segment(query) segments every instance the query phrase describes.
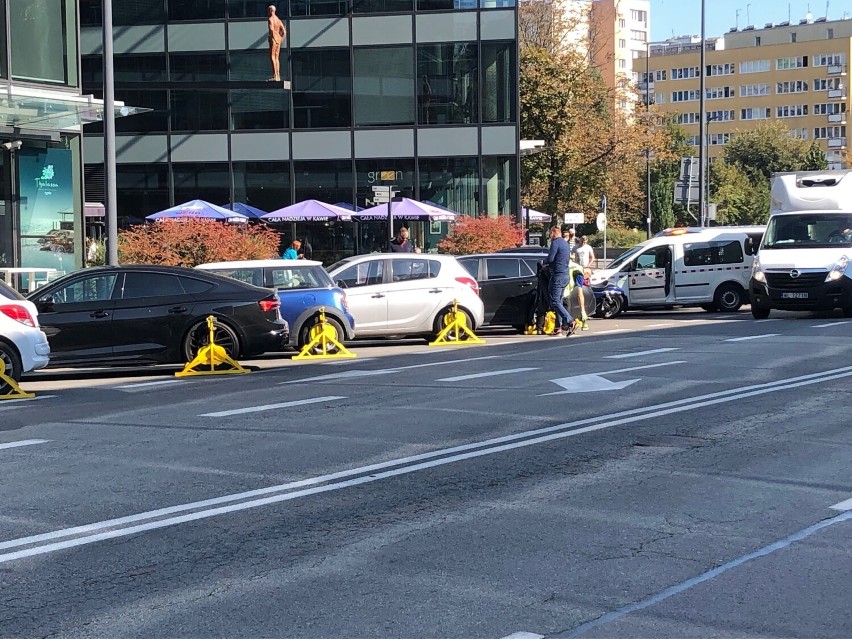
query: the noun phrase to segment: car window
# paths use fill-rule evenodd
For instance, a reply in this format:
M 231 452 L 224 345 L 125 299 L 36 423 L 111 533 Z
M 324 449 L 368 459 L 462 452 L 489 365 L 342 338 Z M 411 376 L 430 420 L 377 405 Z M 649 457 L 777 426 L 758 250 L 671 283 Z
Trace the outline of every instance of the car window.
M 475 279 L 479 280 L 479 258 L 470 258 L 466 259 L 458 259 L 458 261 Z
M 636 263 L 636 268 L 640 270 L 645 269 L 651 269 L 664 268 L 668 252 L 668 246 L 660 246 L 644 253 L 637 258 Z
M 352 266 L 339 273 L 334 279 L 338 282 L 342 282 L 344 286 L 350 288 L 358 286 L 374 285 L 383 283 L 384 260 L 372 260 L 359 263 Z
M 395 259 L 391 261 L 393 282 L 422 279 L 436 278 L 440 270 L 440 262 L 437 260 L 430 260 L 419 258 L 404 259 Z
M 185 293 L 198 294 L 206 292 L 212 289 L 214 285 L 209 282 L 195 278 L 187 277 L 179 277 L 180 281 Z
M 244 283 L 260 287 L 264 287 L 263 276 L 263 269 L 260 267 L 244 268 L 227 268 L 205 269 L 204 270 L 223 276 L 240 281 Z
M 25 297 L 2 281 L 0 281 L 0 298 L 4 298 L 12 300 L 24 300 Z
M 520 260 L 516 258 L 489 258 L 486 260 L 487 270 L 487 279 L 490 280 L 512 278 L 516 278 L 520 277 Z
M 521 277 L 531 276 L 535 276 L 538 271 L 538 267 L 540 260 L 534 259 L 526 259 L 522 260 L 521 269 Z
M 127 272 L 124 278 L 124 283 L 119 295 L 123 299 L 132 299 L 184 295 L 184 290 L 177 276 L 159 273 Z
M 56 304 L 103 301 L 111 299 L 117 277 L 115 273 L 110 273 L 92 276 L 77 280 L 59 288 L 51 294 Z
M 304 267 L 298 268 L 276 267 L 270 269 L 271 275 L 272 286 L 281 289 L 292 289 L 321 288 L 329 285 L 328 276 L 320 265 L 315 267 Z
M 702 266 L 714 264 L 713 254 L 713 250 L 709 244 L 705 242 L 693 243 L 684 245 L 684 266 Z

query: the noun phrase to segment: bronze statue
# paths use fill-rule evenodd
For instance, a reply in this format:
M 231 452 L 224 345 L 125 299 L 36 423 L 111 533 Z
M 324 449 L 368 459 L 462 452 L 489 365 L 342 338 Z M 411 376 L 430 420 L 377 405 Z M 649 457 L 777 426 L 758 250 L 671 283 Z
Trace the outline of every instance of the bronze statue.
M 269 34 L 268 38 L 270 57 L 273 75 L 269 80 L 272 81 L 280 81 L 280 63 L 279 59 L 280 49 L 284 37 L 286 37 L 286 30 L 282 21 L 276 14 L 276 7 L 272 5 L 267 6 L 268 22 L 268 28 Z

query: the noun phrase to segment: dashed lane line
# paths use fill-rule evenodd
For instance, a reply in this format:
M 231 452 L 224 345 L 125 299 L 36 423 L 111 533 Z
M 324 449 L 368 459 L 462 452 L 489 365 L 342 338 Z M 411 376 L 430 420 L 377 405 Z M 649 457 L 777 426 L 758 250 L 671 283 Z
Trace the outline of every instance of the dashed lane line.
M 16 407 L 13 405 L 19 405 L 23 402 L 29 402 L 39 400 L 54 398 L 57 396 L 55 395 L 36 395 L 36 397 L 32 398 L 15 399 L 3 400 L 0 404 L 0 412 L 5 408 L 11 408 Z
M 640 357 L 646 355 L 662 353 L 680 350 L 679 348 L 660 348 L 636 352 L 605 356 L 605 359 L 623 359 L 636 357 Z
M 780 334 L 769 333 L 771 334 L 765 334 L 746 336 L 745 337 L 731 338 L 724 340 L 726 342 L 737 342 L 753 340 L 779 336 Z
M 827 328 L 847 324 L 852 323 L 852 321 L 836 321 L 838 322 L 833 322 L 815 325 L 812 326 L 812 328 Z
M 8 449 L 21 447 L 40 444 L 49 442 L 51 440 L 39 439 L 31 439 L 27 440 L 23 440 L 12 442 L 4 443 L 0 443 L 0 449 Z
M 464 375 L 437 379 L 438 382 L 454 382 L 480 378 L 505 375 L 524 372 L 539 370 L 539 368 L 531 367 L 527 367 L 523 368 L 518 368 L 493 371 L 478 373 Z
M 140 389 L 154 386 L 175 384 L 179 383 L 183 383 L 183 380 L 177 379 L 169 379 L 167 380 L 152 381 L 127 384 L 111 387 L 112 389 L 121 390 L 131 390 L 139 388 Z
M 831 509 L 841 511 L 845 511 L 852 510 L 852 498 L 843 501 L 838 503 L 830 507 Z
M 236 415 L 254 413 L 290 407 L 341 400 L 347 398 L 342 396 L 325 396 L 321 397 L 300 400 L 296 400 L 287 402 L 257 406 L 207 413 L 199 415 L 199 417 L 228 417 Z

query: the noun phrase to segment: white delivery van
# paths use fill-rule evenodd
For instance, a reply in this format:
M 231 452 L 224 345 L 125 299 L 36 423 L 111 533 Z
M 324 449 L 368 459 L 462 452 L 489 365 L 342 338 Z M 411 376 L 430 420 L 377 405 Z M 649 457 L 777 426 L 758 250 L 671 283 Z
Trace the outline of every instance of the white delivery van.
M 680 228 L 668 229 L 629 250 L 604 268 L 593 273 L 591 283 L 593 287 L 611 283 L 623 289 L 627 298 L 627 308 L 632 309 L 695 305 L 710 310 L 736 311 L 748 301 L 748 284 L 753 258 L 764 232 L 764 226 L 721 226 L 705 228 Z
M 852 170 L 832 171 L 807 171 L 773 174 L 772 180 L 770 217 L 764 238 L 754 262 L 749 288 L 752 301 L 752 315 L 758 319 L 767 319 L 772 309 L 806 311 L 842 308 L 845 317 L 852 317 L 852 272 L 846 270 L 852 254 Z

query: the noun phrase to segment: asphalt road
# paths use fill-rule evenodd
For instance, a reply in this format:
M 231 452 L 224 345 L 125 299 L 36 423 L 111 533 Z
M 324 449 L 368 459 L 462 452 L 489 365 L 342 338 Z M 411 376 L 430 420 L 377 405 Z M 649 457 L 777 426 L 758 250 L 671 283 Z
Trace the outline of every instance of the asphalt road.
M 0 462 L 3 468 L 0 519 L 0 637 L 32 638 L 501 637 L 851 637 L 849 589 L 852 566 L 851 406 L 852 322 L 837 315 L 787 315 L 757 323 L 746 312 L 730 315 L 685 311 L 628 315 L 567 339 L 488 335 L 486 345 L 428 349 L 423 342 L 354 345 L 357 359 L 307 364 L 272 357 L 248 363 L 257 369 L 249 375 L 175 380 L 168 369 L 77 373 L 59 370 L 28 377 L 24 384 L 38 399 L 0 402 Z

